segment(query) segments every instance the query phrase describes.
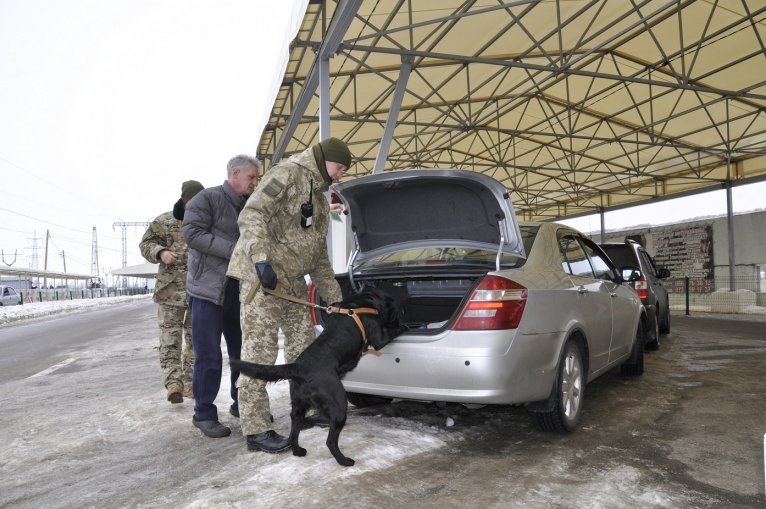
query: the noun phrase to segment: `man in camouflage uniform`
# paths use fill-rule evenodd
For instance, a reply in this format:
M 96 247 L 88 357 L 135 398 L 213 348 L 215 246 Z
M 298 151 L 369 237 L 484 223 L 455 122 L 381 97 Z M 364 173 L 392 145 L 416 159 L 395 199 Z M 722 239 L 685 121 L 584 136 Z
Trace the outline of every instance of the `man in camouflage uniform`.
M 329 138 L 277 165 L 266 172 L 259 186 L 249 199 L 239 217 L 240 237 L 234 249 L 227 274 L 240 280 L 241 321 L 243 334 L 242 359 L 262 364 L 274 364 L 278 353 L 278 330 L 282 328 L 285 338 L 285 359 L 290 363 L 316 338 L 307 307 L 258 291 L 259 279 L 254 264 L 266 261 L 277 275 L 278 290 L 304 300 L 309 298 L 305 275 L 309 276 L 327 302 L 340 302 L 342 295 L 328 256 L 326 240 L 330 218 L 329 203 L 323 194 L 332 182 L 338 181 L 351 163 L 351 155 L 346 144 L 335 138 Z M 286 450 L 289 446 L 287 439 L 272 429 L 268 394 L 263 381 L 241 376 L 238 380 L 241 428 L 249 449 L 274 453 Z M 307 208 L 313 208 L 312 214 L 307 214 Z
M 191 180 L 183 183 L 181 197 L 175 205 L 173 211 L 161 214 L 151 222 L 139 245 L 142 255 L 148 262 L 160 264 L 156 279 L 153 299 L 158 305 L 158 317 L 160 332 L 160 364 L 163 371 L 164 385 L 167 391 L 167 400 L 173 403 L 182 403 L 185 396 L 193 399 L 192 384 L 192 375 L 194 360 L 191 331 L 191 313 L 189 309 L 186 289 L 187 267 L 187 245 L 181 231 L 181 226 L 186 203 L 204 187 L 199 182 Z

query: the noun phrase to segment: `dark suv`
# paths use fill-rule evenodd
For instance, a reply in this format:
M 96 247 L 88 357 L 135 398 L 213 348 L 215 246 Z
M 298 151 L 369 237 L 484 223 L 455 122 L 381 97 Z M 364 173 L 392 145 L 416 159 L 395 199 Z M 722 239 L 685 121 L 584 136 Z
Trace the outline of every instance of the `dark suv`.
M 633 240 L 627 240 L 622 243 L 607 243 L 601 244 L 602 248 L 618 268 L 640 266 L 641 276 L 637 281 L 631 283 L 638 294 L 646 309 L 650 322 L 650 328 L 646 335 L 647 341 L 646 348 L 652 350 L 659 349 L 659 334 L 670 332 L 670 323 L 669 302 L 667 290 L 663 286 L 659 280 L 670 277 L 670 272 L 667 268 L 656 265 L 653 259 L 642 245 Z

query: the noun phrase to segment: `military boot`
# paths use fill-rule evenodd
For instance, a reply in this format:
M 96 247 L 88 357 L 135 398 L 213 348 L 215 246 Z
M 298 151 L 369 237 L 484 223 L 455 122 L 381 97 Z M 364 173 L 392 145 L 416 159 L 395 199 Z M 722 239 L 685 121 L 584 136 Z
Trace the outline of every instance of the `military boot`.
M 182 403 L 183 401 L 183 384 L 175 382 L 167 385 L 167 400 L 173 404 Z

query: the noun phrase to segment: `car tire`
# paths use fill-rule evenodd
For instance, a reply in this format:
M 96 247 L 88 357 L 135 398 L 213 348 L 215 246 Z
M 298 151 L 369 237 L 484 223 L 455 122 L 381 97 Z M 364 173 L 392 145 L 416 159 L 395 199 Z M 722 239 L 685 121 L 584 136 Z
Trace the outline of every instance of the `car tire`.
M 390 398 L 358 393 L 348 392 L 346 393 L 348 402 L 355 406 L 360 408 L 378 405 L 388 404 L 393 400 Z
M 670 318 L 669 305 L 667 305 L 661 318 L 659 328 L 660 333 L 664 334 L 668 334 L 670 331 Z
M 567 433 L 575 430 L 579 422 L 581 415 L 586 383 L 581 350 L 575 341 L 569 340 L 566 344 L 560 360 L 554 390 L 552 409 L 547 411 L 535 411 L 534 413 L 538 427 L 542 430 L 559 433 Z
M 645 347 L 646 350 L 654 351 L 658 350 L 660 346 L 660 342 L 659 338 L 660 334 L 660 322 L 659 317 L 655 315 L 655 317 L 651 320 L 652 336 L 647 335 L 647 340 Z
M 644 345 L 646 340 L 644 336 L 643 327 L 642 323 L 639 321 L 634 340 L 633 350 L 632 350 L 631 355 L 621 366 L 621 370 L 622 374 L 630 376 L 639 376 L 643 374 L 644 370 Z

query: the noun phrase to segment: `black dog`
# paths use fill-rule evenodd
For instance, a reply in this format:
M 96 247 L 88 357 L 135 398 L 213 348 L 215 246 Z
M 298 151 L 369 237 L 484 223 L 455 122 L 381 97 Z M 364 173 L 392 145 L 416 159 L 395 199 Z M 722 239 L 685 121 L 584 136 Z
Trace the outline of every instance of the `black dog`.
M 326 444 L 339 464 L 345 466 L 353 466 L 354 460 L 343 455 L 338 446 L 339 436 L 346 422 L 347 408 L 346 392 L 340 380 L 343 376 L 356 367 L 362 355 L 370 346 L 376 350 L 382 348 L 405 329 L 400 323 L 399 307 L 393 298 L 374 288 L 365 290 L 328 309 L 330 313 L 322 333 L 297 358 L 294 363 L 279 365 L 263 365 L 232 359 L 229 365 L 242 374 L 269 382 L 290 380 L 291 416 L 291 429 L 289 441 L 294 456 L 306 456 L 306 450 L 299 446 L 298 438 L 305 421 L 306 412 L 313 407 L 329 420 L 330 426 Z

